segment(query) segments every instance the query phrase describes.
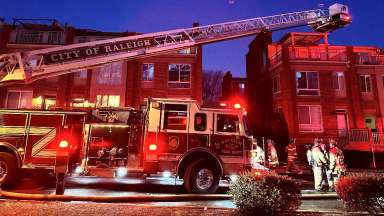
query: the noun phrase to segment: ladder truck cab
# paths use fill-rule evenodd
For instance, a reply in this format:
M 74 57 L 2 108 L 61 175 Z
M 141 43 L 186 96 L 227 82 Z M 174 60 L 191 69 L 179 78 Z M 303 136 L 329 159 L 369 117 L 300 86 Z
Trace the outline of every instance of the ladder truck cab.
M 149 99 L 146 110 L 136 110 L 128 108 L 104 108 L 81 111 L 64 111 L 0 110 L 0 116 L 3 123 L 0 141 L 0 146 L 10 148 L 10 152 L 0 153 L 2 168 L 2 180 L 5 184 L 15 178 L 17 169 L 53 169 L 58 175 L 58 193 L 64 193 L 64 177 L 71 174 L 79 176 L 83 175 L 122 178 L 129 177 L 131 173 L 142 174 L 162 174 L 168 176 L 174 176 L 184 180 L 185 189 L 192 193 L 213 193 L 217 190 L 220 180 L 247 170 L 251 170 L 250 157 L 252 139 L 247 128 L 245 110 L 239 107 L 231 109 L 223 109 L 201 108 L 192 100 L 170 99 Z
M 188 192 L 211 193 L 216 191 L 220 178 L 237 173 L 250 167 L 248 151 L 252 149 L 252 138 L 248 132 L 244 110 L 236 104 L 236 109 L 217 109 L 201 108 L 193 100 L 167 99 L 149 99 L 146 110 L 102 108 L 78 111 L 48 110 L 22 110 L 0 109 L 0 184 L 12 183 L 16 174 L 26 169 L 45 169 L 55 171 L 57 179 L 56 193 L 64 193 L 64 178 L 69 173 L 92 175 L 121 177 L 133 172 L 147 174 L 160 173 L 173 174 L 184 180 L 184 185 Z M 151 56 L 195 46 L 258 34 L 263 31 L 274 31 L 306 25 L 319 32 L 329 32 L 345 26 L 352 22 L 346 5 L 335 4 L 326 9 L 315 9 L 196 27 L 159 32 L 53 47 L 37 50 L 0 54 L 0 87 L 12 85 L 25 85 L 37 80 L 67 74 L 117 61 Z

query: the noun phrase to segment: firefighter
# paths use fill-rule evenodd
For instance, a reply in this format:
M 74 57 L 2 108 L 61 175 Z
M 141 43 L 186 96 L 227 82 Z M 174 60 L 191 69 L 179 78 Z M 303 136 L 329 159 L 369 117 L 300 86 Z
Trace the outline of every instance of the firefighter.
M 295 139 L 291 139 L 289 144 L 287 145 L 285 151 L 286 149 L 287 157 L 287 163 L 286 172 L 289 173 L 293 170 L 298 171 L 299 174 L 302 174 L 302 172 L 298 165 L 296 164 L 297 160 L 297 150 L 295 142 Z
M 276 149 L 274 145 L 274 141 L 270 139 L 268 139 L 267 142 L 268 157 L 269 167 L 271 168 L 275 168 L 279 166 L 279 162 L 277 153 Z
M 306 154 L 308 165 L 312 168 L 314 164 L 314 163 L 312 155 L 312 149 L 313 145 L 306 145 L 306 150 L 307 148 Z
M 323 189 L 322 186 L 324 179 L 323 171 L 323 167 L 326 166 L 327 162 L 324 154 L 320 147 L 320 141 L 319 139 L 315 139 L 314 144 L 312 148 L 311 153 L 313 160 L 313 165 L 312 167 L 314 175 L 314 186 L 315 190 L 319 191 Z
M 326 144 L 323 139 L 319 139 L 320 143 L 320 148 L 324 155 L 325 161 L 326 159 L 326 165 L 325 163 L 322 167 L 322 179 L 323 177 L 322 184 L 322 188 L 324 189 L 328 187 L 329 189 L 329 181 L 331 181 L 331 173 L 329 167 L 329 149 L 327 145 Z
M 331 139 L 329 140 L 330 152 L 329 150 L 330 161 L 330 168 L 331 178 L 329 182 L 329 190 L 334 191 L 336 185 L 338 180 L 344 173 L 346 169 L 346 167 L 344 161 L 344 155 L 342 151 L 342 150 L 337 147 L 337 143 L 335 140 Z
M 254 151 L 253 149 L 252 152 L 252 165 L 258 166 L 256 165 L 258 164 L 264 164 L 265 162 L 265 153 L 263 149 L 258 145 L 256 139 L 255 141 L 254 139 L 253 144 L 255 147 Z

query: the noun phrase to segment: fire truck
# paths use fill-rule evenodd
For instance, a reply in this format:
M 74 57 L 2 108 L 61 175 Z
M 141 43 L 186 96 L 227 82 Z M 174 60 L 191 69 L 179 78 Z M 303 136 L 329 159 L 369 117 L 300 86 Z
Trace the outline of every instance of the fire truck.
M 51 110 L 24 110 L 0 109 L 0 183 L 7 184 L 15 181 L 17 175 L 25 170 L 52 170 L 57 176 L 56 192 L 61 195 L 64 191 L 64 178 L 71 174 L 124 178 L 131 173 L 147 174 L 165 173 L 183 179 L 185 189 L 191 193 L 213 193 L 217 190 L 220 179 L 252 168 L 250 157 L 253 147 L 251 134 L 246 122 L 246 112 L 239 103 L 225 109 L 203 108 L 195 101 L 187 99 L 172 99 L 148 98 L 146 108 L 141 110 L 129 108 L 93 108 L 78 110 L 71 109 Z M 27 84 L 39 79 L 75 72 L 79 70 L 126 59 L 146 57 L 198 45 L 258 34 L 262 31 L 272 31 L 306 25 L 320 32 L 329 32 L 345 26 L 352 22 L 346 5 L 335 4 L 326 9 L 317 9 L 197 27 L 117 38 L 30 51 L 4 54 L 0 56 L 0 85 L 4 86 L 19 83 Z

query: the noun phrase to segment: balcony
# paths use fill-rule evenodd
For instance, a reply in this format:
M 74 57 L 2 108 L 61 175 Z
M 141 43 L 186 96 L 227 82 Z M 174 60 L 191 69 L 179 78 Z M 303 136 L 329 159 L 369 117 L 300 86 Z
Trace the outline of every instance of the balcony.
M 292 60 L 297 60 L 318 61 L 345 61 L 347 60 L 346 51 L 343 47 L 342 49 L 338 48 L 337 49 L 330 47 L 328 50 L 324 48 L 320 47 L 289 47 L 289 59 Z
M 376 55 L 365 53 L 356 53 L 356 64 L 363 65 L 384 65 L 384 55 L 382 55 L 376 54 Z
M 384 150 L 384 134 L 381 132 L 373 131 L 367 128 L 363 128 L 361 129 L 338 130 L 338 133 L 337 138 L 341 147 L 351 150 L 368 151 L 378 151 L 383 152 Z
M 347 61 L 347 58 L 346 51 L 345 47 L 330 47 L 327 49 L 324 47 L 294 47 L 290 46 L 292 47 L 288 47 L 289 60 L 310 61 L 338 61 L 343 62 Z M 275 65 L 279 63 L 283 60 L 283 58 L 281 50 L 272 55 L 269 59 L 270 63 L 271 66 Z

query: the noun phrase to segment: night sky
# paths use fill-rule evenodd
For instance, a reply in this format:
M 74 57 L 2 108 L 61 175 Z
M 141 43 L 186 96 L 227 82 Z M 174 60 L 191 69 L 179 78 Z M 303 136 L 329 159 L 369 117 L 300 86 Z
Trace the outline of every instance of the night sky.
M 181 28 L 191 27 L 193 22 L 198 22 L 203 25 L 256 17 L 317 8 L 319 4 L 324 4 L 326 8 L 331 4 L 336 2 L 349 5 L 353 20 L 352 24 L 344 29 L 338 30 L 330 35 L 330 43 L 340 45 L 370 45 L 384 47 L 384 0 L 342 0 L 338 1 L 318 0 L 124 0 L 64 0 L 60 1 L 50 0 L 1 0 L 0 11 L 0 17 L 4 17 L 10 24 L 13 18 L 54 18 L 63 24 L 66 22 L 74 27 L 95 29 L 106 31 L 133 31 L 146 33 Z M 253 37 L 245 38 L 205 45 L 203 53 L 203 69 L 231 70 L 235 76 L 245 76 L 245 55 L 248 50 L 248 45 Z M 274 33 L 274 40 L 278 39 L 287 31 L 312 31 L 307 27 L 279 31 Z

